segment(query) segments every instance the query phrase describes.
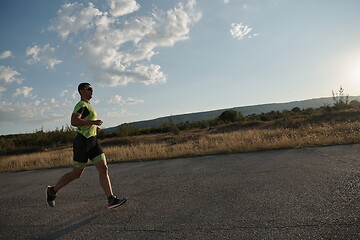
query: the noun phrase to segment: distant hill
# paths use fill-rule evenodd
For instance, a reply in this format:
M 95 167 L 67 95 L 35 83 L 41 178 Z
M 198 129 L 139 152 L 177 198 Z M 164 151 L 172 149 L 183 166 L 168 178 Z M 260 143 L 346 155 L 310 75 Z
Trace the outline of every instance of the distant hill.
M 175 115 L 162 117 L 150 120 L 139 121 L 130 123 L 134 128 L 143 128 L 156 127 L 168 122 L 170 117 L 175 123 L 193 122 L 213 119 L 219 116 L 223 112 L 230 109 L 233 109 L 241 113 L 245 116 L 253 114 L 259 114 L 274 111 L 292 110 L 295 107 L 299 107 L 300 109 L 313 108 L 317 108 L 329 105 L 333 105 L 334 101 L 332 97 L 327 98 L 319 98 L 307 100 L 300 101 L 296 101 L 284 103 L 275 103 L 256 105 L 240 107 L 236 107 L 216 110 L 211 111 L 201 112 L 186 114 Z M 349 96 L 349 101 L 360 99 L 360 97 Z M 115 131 L 116 127 L 105 129 L 109 131 Z

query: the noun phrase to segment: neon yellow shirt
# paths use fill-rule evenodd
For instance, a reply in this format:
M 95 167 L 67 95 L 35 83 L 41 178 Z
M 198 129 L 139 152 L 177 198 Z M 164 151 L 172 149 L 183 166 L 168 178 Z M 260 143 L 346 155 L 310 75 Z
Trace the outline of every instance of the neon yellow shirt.
M 90 120 L 97 120 L 97 114 L 93 107 L 88 103 L 83 101 L 81 101 L 77 103 L 74 109 L 73 113 L 80 113 L 81 115 L 81 119 Z M 92 125 L 88 126 L 78 126 L 77 128 L 77 132 L 81 133 L 83 135 L 87 138 L 98 135 L 97 134 L 97 125 Z

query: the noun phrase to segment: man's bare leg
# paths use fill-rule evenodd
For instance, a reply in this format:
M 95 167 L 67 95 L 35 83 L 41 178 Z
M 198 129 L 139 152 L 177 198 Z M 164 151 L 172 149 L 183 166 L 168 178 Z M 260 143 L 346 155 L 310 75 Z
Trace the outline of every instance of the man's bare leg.
M 113 193 L 109 175 L 108 174 L 108 168 L 106 160 L 102 160 L 94 164 L 96 167 L 98 171 L 99 175 L 99 180 L 100 184 L 104 191 L 107 197 L 109 197 L 113 196 Z
M 74 166 L 72 171 L 67 173 L 61 177 L 55 186 L 54 189 L 56 192 L 58 191 L 74 180 L 80 178 L 85 169 L 82 169 L 75 167 Z

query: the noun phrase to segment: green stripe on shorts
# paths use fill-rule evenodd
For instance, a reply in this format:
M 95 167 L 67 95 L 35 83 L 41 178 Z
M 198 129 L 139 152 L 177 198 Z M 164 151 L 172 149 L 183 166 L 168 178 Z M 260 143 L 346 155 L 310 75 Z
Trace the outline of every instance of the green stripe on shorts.
M 86 167 L 87 163 L 83 163 L 75 161 L 73 161 L 73 166 L 78 168 L 83 169 Z
M 106 160 L 105 154 L 103 153 L 97 156 L 91 160 L 94 164 L 95 163 L 105 160 Z

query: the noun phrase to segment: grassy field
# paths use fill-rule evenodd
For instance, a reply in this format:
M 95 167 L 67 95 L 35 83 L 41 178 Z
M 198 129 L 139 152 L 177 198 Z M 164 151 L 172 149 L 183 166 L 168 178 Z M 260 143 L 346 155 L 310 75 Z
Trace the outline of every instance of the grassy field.
M 249 121 L 226 124 L 211 128 L 182 131 L 178 134 L 169 133 L 107 139 L 100 141 L 109 162 L 141 161 L 159 159 L 167 159 L 208 155 L 290 148 L 360 143 L 360 111 L 345 111 L 344 112 L 291 119 L 284 119 L 267 122 Z M 59 149 L 52 149 L 41 152 L 20 155 L 2 156 L 0 162 L 0 172 L 6 172 L 70 166 L 72 159 L 72 150 L 70 146 Z

